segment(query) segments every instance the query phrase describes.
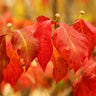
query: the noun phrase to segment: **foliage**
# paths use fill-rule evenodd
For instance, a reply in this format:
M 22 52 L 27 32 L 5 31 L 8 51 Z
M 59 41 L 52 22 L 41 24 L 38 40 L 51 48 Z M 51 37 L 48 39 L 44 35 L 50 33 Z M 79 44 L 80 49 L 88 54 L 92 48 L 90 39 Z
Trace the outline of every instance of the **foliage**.
M 65 78 L 69 71 L 72 70 L 74 71 L 73 92 L 73 96 L 96 96 L 96 86 L 95 88 L 96 82 L 96 64 L 94 58 L 92 54 L 96 44 L 96 28 L 91 24 L 87 21 L 79 19 L 75 21 L 72 27 L 66 24 L 61 23 L 57 23 L 44 16 L 39 16 L 34 24 L 21 29 L 13 30 L 11 25 L 10 27 L 11 31 L 7 28 L 6 27 L 6 32 L 1 31 L 3 30 L 1 27 L 0 32 L 0 84 L 4 81 L 9 83 L 14 87 L 18 80 L 23 74 L 27 74 L 27 76 L 32 76 L 31 72 L 34 70 L 35 72 L 35 68 L 31 67 L 33 61 L 34 62 L 39 65 L 40 63 L 40 65 L 38 68 L 39 73 L 42 74 L 46 69 L 47 65 L 49 61 L 53 62 L 53 76 L 57 82 L 61 81 L 64 77 Z M 15 25 L 14 20 L 10 16 L 6 18 L 5 18 L 4 22 L 6 23 L 10 21 L 13 25 Z M 0 21 L 1 26 L 3 26 L 2 23 L 4 21 Z M 43 68 L 43 71 L 39 68 L 41 66 L 42 70 Z M 18 23 L 16 27 L 18 28 Z M 58 26 L 58 27 L 55 26 L 59 25 Z M 51 29 L 54 28 L 54 30 Z

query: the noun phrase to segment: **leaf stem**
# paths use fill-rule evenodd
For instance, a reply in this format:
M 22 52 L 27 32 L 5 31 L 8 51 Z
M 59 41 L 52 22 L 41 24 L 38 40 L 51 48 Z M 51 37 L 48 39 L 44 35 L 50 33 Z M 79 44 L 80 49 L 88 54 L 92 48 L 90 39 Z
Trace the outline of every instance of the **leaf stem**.
M 57 23 L 58 17 L 59 19 L 60 15 L 59 13 L 56 13 L 55 16 L 56 17 L 54 22 Z
M 7 27 L 11 30 L 12 34 L 14 30 L 13 31 L 12 25 L 13 24 L 9 23 L 8 22 Z
M 82 10 L 81 9 L 79 17 L 77 21 L 69 25 L 72 26 L 74 24 L 75 24 L 80 21 L 80 20 L 83 14 L 84 16 L 85 12 L 86 11 Z
M 55 24 L 54 28 L 52 31 L 52 39 L 54 34 L 54 29 L 57 29 L 56 28 L 57 23 L 59 16 L 60 18 L 60 14 L 58 13 L 56 13 L 55 16 L 55 21 L 54 19 Z
M 86 14 L 85 13 L 85 12 L 86 11 L 82 10 L 81 9 L 79 19 L 81 19 L 82 15 Z

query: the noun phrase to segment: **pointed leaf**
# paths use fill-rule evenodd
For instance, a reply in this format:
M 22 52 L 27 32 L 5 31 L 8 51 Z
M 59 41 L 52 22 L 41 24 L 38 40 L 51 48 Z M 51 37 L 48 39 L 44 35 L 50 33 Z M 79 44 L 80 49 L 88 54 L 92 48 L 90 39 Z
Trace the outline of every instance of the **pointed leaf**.
M 28 32 L 22 29 L 23 30 L 18 30 L 13 33 L 13 36 L 11 41 L 13 45 L 14 48 L 19 50 L 17 50 L 17 51 L 20 56 L 20 58 L 24 59 L 25 64 L 26 68 L 26 71 L 28 69 L 32 61 L 36 56 L 38 51 L 39 43 L 37 39 L 35 38 L 31 32 Z
M 52 25 L 53 25 L 51 20 L 49 20 L 42 22 L 36 29 L 35 34 L 34 32 L 34 36 L 38 39 L 40 44 L 38 53 L 37 58 L 38 56 L 38 60 L 43 70 L 45 70 L 46 66 L 50 59 L 53 51 L 53 49 L 51 41 L 52 29 Z
M 74 69 L 76 71 L 82 66 L 85 59 L 86 58 L 88 57 L 88 48 L 89 50 L 88 46 L 88 42 L 86 38 L 80 33 L 79 33 L 71 27 L 65 24 L 61 23 L 59 25 L 60 27 L 56 29 L 53 37 L 53 43 L 54 45 L 64 58 L 68 62 L 69 66 L 70 67 Z
M 63 79 L 65 75 L 66 75 L 68 71 L 68 67 L 67 63 L 64 59 L 56 49 L 55 47 L 53 51 L 52 61 L 54 65 L 53 73 L 54 79 L 55 77 L 56 82 L 58 82 Z
M 33 25 L 25 28 L 25 31 L 26 29 L 29 33 L 30 32 L 34 33 L 34 35 L 39 41 L 39 45 L 40 43 L 39 47 L 39 51 L 37 56 L 38 58 L 38 60 L 43 70 L 45 70 L 46 66 L 50 59 L 53 51 L 53 49 L 51 41 L 52 30 L 53 22 L 48 18 L 43 16 L 39 16 L 37 19 L 37 22 Z

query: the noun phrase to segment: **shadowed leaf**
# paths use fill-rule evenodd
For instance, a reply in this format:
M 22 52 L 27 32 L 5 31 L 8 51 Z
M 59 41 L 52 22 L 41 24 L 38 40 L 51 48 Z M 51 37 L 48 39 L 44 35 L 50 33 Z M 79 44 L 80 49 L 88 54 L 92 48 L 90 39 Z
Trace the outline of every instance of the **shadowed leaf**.
M 76 79 L 73 83 L 73 96 L 96 96 L 96 62 L 91 60 L 90 60 L 86 63 L 89 63 L 86 65 L 90 65 L 86 68 L 88 69 L 85 69 L 83 73 L 77 81 Z
M 14 48 L 17 49 L 17 53 L 19 54 L 20 58 L 24 59 L 25 64 L 26 68 L 26 71 L 28 69 L 32 61 L 37 55 L 39 44 L 38 40 L 34 37 L 32 33 L 24 30 L 22 29 L 23 30 L 18 30 L 13 33 L 13 36 L 11 41 L 13 45 Z
M 12 47 L 11 43 L 10 41 L 7 45 L 7 54 L 10 58 L 10 62 L 9 63 L 4 71 L 4 80 L 9 83 L 13 86 L 14 86 L 19 78 L 23 72 L 23 70 L 21 66 L 20 65 L 20 61 L 19 57 L 17 53 L 17 50 L 14 50 Z
M 3 70 L 5 69 L 9 62 L 9 58 L 6 53 L 6 46 L 5 35 L 1 35 L 3 36 L 0 36 L 0 84 L 3 78 Z

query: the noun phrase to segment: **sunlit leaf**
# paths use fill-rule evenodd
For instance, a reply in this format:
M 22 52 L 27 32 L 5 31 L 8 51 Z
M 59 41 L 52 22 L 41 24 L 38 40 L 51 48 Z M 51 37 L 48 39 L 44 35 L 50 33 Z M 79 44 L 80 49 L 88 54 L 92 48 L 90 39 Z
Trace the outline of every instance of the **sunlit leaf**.
M 74 21 L 77 22 L 73 24 L 73 28 L 77 30 L 77 31 L 81 33 L 88 39 L 89 47 L 90 48 L 89 51 L 89 57 L 91 55 L 94 49 L 96 42 L 96 28 L 91 24 L 87 21 L 83 20 L 78 20 Z
M 45 70 L 46 66 L 50 59 L 53 51 L 53 49 L 51 41 L 52 30 L 53 22 L 48 18 L 43 16 L 39 16 L 37 19 L 37 22 L 33 25 L 26 28 L 24 29 L 30 32 L 34 33 L 34 35 L 39 41 L 39 45 L 40 43 L 39 47 L 38 56 L 37 54 L 38 60 L 43 70 Z
M 53 43 L 54 45 L 60 53 L 64 58 L 66 60 L 67 60 L 69 67 L 73 68 L 76 72 L 81 66 L 83 66 L 83 63 L 86 57 L 87 59 L 88 55 L 89 48 L 87 39 L 80 33 L 76 31 L 76 30 L 69 26 L 65 24 L 61 23 L 59 25 L 59 28 L 56 29 L 53 37 Z

